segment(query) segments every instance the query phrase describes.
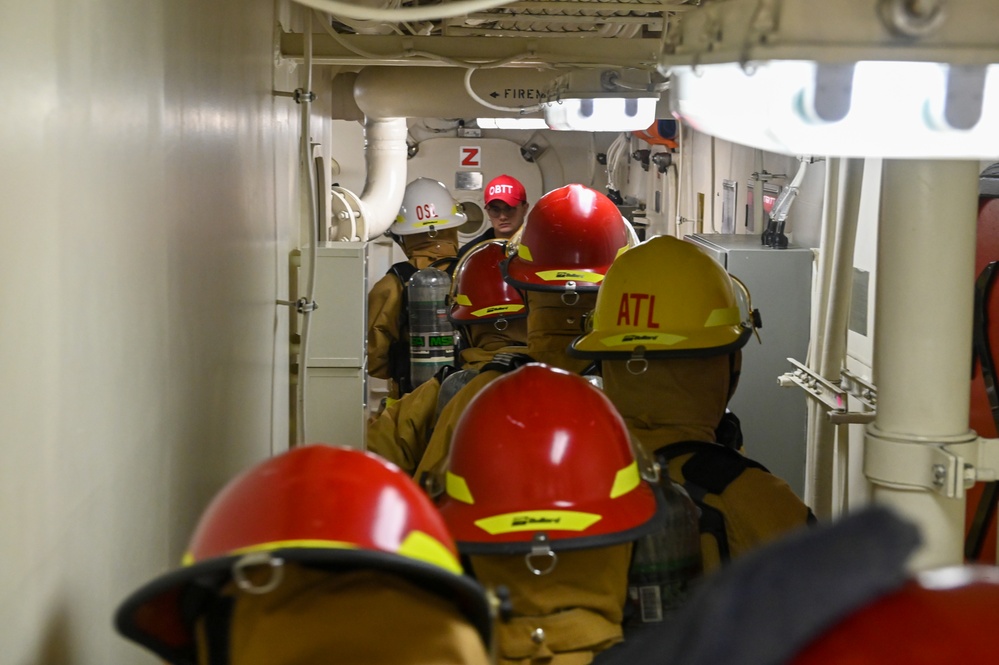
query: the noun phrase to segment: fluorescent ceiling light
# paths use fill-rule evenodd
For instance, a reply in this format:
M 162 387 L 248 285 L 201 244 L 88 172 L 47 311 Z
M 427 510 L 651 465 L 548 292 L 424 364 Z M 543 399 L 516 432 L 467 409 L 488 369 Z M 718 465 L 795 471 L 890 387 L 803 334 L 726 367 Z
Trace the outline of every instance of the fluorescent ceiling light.
M 783 0 L 762 12 L 759 0 L 729 0 L 722 11 L 704 12 L 701 7 L 684 14 L 680 26 L 664 38 L 658 71 L 670 77 L 669 110 L 698 131 L 743 144 L 785 154 L 901 158 L 993 159 L 999 155 L 999 63 L 999 43 L 993 29 L 999 22 L 999 3 L 982 0 L 927 0 L 918 4 L 899 0 L 838 0 L 834 2 Z
M 546 92 L 545 100 L 541 105 L 547 127 L 556 130 L 597 131 L 630 131 L 647 129 L 655 120 L 657 103 L 660 95 L 648 72 L 642 70 L 606 71 L 582 70 L 569 73 L 555 80 L 552 88 Z
M 546 129 L 548 126 L 543 118 L 477 118 L 477 124 L 479 128 L 484 129 Z
M 556 130 L 603 131 L 627 131 L 644 130 L 654 123 L 657 99 L 653 98 L 614 98 L 565 99 L 542 104 L 548 128 Z
M 967 69 L 926 62 L 904 62 L 860 61 L 853 66 L 821 67 L 813 61 L 771 61 L 743 66 L 735 63 L 673 68 L 670 98 L 671 109 L 695 129 L 731 141 L 779 153 L 866 157 L 910 158 L 927 157 L 988 159 L 999 155 L 999 65 Z

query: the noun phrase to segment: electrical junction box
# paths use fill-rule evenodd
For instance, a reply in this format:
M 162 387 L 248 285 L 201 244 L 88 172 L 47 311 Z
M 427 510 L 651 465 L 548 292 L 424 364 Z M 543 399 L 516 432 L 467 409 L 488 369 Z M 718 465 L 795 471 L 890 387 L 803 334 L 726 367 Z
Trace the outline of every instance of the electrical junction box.
M 314 299 L 317 307 L 311 314 L 305 389 L 306 426 L 304 440 L 309 443 L 327 443 L 364 449 L 366 414 L 367 242 L 336 242 L 317 248 Z M 304 293 L 309 268 L 310 252 L 306 247 L 302 252 L 302 265 L 298 293 Z
M 804 497 L 807 439 L 807 399 L 802 390 L 780 387 L 778 377 L 794 368 L 786 358 L 806 361 L 810 332 L 813 252 L 808 248 L 791 245 L 784 250 L 762 246 L 759 234 L 695 234 L 685 238 L 705 251 L 745 284 L 751 295 L 753 307 L 761 312 L 762 326 L 759 332 L 761 343 L 753 336 L 744 347 L 740 381 L 728 408 L 741 420 L 746 456 L 765 465 L 772 473 L 788 482 L 799 497 Z

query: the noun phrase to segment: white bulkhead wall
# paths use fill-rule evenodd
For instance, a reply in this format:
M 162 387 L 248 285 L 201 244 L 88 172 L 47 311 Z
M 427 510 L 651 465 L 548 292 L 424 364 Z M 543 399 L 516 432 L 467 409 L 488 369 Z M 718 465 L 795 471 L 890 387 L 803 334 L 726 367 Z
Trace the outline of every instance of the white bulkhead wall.
M 179 564 L 192 529 L 208 500 L 236 473 L 287 445 L 289 424 L 288 309 L 275 303 L 288 295 L 289 253 L 300 245 L 299 105 L 271 91 L 289 92 L 302 85 L 301 67 L 274 59 L 275 4 L 269 0 L 217 3 L 182 0 L 124 3 L 107 0 L 78 3 L 39 0 L 5 4 L 0 22 L 0 174 L 2 242 L 0 246 L 0 441 L 0 598 L 0 661 L 7 663 L 98 663 L 120 665 L 157 662 L 153 656 L 115 634 L 110 620 L 118 603 L 141 584 Z M 316 70 L 312 136 L 329 149 L 328 79 Z

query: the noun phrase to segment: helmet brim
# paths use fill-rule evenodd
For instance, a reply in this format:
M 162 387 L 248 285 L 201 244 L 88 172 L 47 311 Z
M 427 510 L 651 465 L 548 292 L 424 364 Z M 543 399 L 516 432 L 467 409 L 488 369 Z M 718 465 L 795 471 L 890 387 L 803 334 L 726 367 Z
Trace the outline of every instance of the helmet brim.
M 241 556 L 226 556 L 207 560 L 166 573 L 136 590 L 121 603 L 114 616 L 115 627 L 121 635 L 145 647 L 170 663 L 177 665 L 194 665 L 197 661 L 197 646 L 194 640 L 194 623 L 198 615 L 197 593 L 209 597 L 220 591 L 231 579 L 231 567 Z M 270 551 L 271 557 L 333 572 L 341 572 L 360 569 L 373 569 L 396 574 L 428 591 L 453 602 L 479 633 L 487 647 L 492 643 L 492 612 L 482 587 L 469 576 L 451 573 L 431 564 L 388 553 L 351 549 L 318 550 L 310 548 L 281 548 Z
M 481 509 L 443 495 L 437 505 L 454 537 L 460 552 L 464 554 L 517 554 L 530 552 L 537 534 L 544 533 L 552 550 L 556 552 L 609 546 L 634 540 L 654 530 L 658 524 L 657 517 L 664 502 L 660 488 L 647 482 L 643 482 L 628 494 L 614 500 L 615 515 L 600 519 L 585 529 L 571 530 L 554 528 L 551 523 L 528 529 L 490 533 L 475 523 L 500 516 L 483 515 Z M 606 509 L 606 504 L 595 506 L 574 504 L 571 512 L 595 515 Z
M 503 277 L 508 283 L 517 288 L 538 291 L 564 292 L 568 283 L 573 282 L 573 290 L 581 293 L 598 291 L 610 264 L 585 270 L 554 265 L 540 265 L 526 262 L 517 255 L 506 258 L 500 265 Z
M 508 320 L 523 318 L 527 316 L 527 305 L 511 303 L 511 304 L 484 308 L 471 306 L 457 305 L 448 313 L 448 317 L 451 322 L 458 325 L 485 324 L 503 319 Z
M 568 353 L 573 357 L 603 359 L 629 359 L 641 346 L 643 358 L 687 358 L 716 356 L 734 352 L 744 347 L 752 334 L 751 326 L 741 324 L 733 326 L 722 326 L 712 329 L 692 331 L 688 336 L 675 332 L 664 332 L 660 333 L 647 331 L 636 332 L 633 328 L 612 328 L 591 332 L 576 338 L 569 346 Z

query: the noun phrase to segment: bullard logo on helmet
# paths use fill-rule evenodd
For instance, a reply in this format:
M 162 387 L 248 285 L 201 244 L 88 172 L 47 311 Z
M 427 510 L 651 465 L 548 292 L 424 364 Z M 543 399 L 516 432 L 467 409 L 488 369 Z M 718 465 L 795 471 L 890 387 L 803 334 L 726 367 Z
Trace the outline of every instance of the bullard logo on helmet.
M 524 516 L 512 518 L 512 526 L 522 526 L 530 524 L 556 524 L 560 522 L 561 518 L 538 517 Z
M 626 335 L 621 338 L 622 343 L 630 342 L 643 341 L 657 341 L 660 337 L 657 335 L 648 335 L 635 334 L 631 335 Z
M 582 274 L 578 272 L 568 271 L 558 271 L 555 276 L 556 279 L 562 279 L 577 278 L 582 277 Z

